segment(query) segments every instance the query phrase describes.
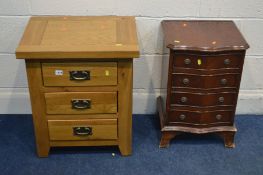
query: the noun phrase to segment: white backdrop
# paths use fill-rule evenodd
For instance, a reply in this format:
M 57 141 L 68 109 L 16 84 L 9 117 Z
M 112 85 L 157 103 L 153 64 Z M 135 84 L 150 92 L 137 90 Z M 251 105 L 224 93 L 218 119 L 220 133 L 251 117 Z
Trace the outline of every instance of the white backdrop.
M 77 15 L 86 16 L 109 15 L 136 16 L 136 20 L 138 32 L 138 36 L 141 52 L 141 57 L 134 62 L 134 100 L 133 113 L 155 113 L 156 97 L 161 93 L 165 91 L 165 80 L 161 76 L 161 71 L 166 71 L 161 69 L 161 59 L 167 59 L 167 55 L 163 50 L 162 31 L 160 26 L 160 22 L 165 19 L 187 19 L 234 20 L 251 47 L 247 53 L 238 103 L 237 113 L 242 114 L 263 114 L 263 0 L 257 0 L 250 1 L 242 0 L 169 0 L 83 0 L 0 0 L 0 113 L 4 114 L 27 113 L 31 113 L 27 84 L 24 61 L 15 59 L 15 50 L 30 16 L 35 15 Z

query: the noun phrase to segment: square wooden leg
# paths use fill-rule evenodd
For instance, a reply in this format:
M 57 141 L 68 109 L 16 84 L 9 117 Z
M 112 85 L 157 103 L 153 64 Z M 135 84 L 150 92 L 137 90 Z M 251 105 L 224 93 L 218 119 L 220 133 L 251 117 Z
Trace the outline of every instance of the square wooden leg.
M 129 60 L 123 61 L 119 61 L 118 64 L 118 83 L 119 81 L 118 88 L 118 114 L 119 112 L 118 121 L 118 128 L 119 148 L 122 155 L 125 156 L 131 155 L 132 151 L 131 144 L 132 146 L 132 90 L 133 84 L 132 86 L 133 72 L 133 60 L 131 59 Z

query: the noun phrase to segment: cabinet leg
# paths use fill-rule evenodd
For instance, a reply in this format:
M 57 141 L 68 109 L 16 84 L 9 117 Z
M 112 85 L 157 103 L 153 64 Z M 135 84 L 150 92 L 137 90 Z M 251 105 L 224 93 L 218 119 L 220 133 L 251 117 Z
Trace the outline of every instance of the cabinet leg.
M 162 132 L 162 135 L 159 147 L 161 148 L 165 148 L 169 147 L 170 141 L 170 140 L 176 136 L 176 132 Z
M 230 148 L 234 148 L 235 146 L 234 140 L 235 132 L 229 132 L 225 131 L 227 132 L 220 132 L 219 135 L 223 138 L 225 146 L 225 147 Z
M 43 146 L 37 145 L 37 155 L 42 158 L 48 157 L 50 149 L 50 147 L 48 146 Z
M 122 155 L 125 156 L 131 155 L 132 151 L 132 90 L 133 84 L 132 86 L 133 72 L 133 63 L 132 58 L 128 60 L 118 61 L 118 83 L 119 81 L 118 87 L 119 91 L 118 92 L 118 115 L 119 113 L 118 120 L 118 130 L 119 148 Z
M 126 145 L 122 146 L 124 145 L 119 145 L 119 149 L 122 156 L 130 156 L 132 152 L 132 149 L 130 145 Z

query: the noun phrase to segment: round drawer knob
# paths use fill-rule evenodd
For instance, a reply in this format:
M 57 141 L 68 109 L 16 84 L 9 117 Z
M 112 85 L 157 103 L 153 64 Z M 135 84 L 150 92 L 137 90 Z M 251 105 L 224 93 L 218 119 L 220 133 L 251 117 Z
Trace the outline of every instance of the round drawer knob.
M 221 81 L 221 85 L 226 85 L 227 81 L 226 79 L 221 79 L 220 83 Z
M 230 63 L 230 59 L 225 59 L 224 62 L 225 65 L 229 65 Z
M 189 81 L 190 82 L 188 78 L 184 78 L 183 80 L 183 84 L 187 85 L 188 83 L 189 85 Z
M 221 120 L 222 119 L 222 115 L 218 114 L 217 113 L 216 118 L 217 120 Z
M 185 103 L 185 101 L 186 103 L 188 99 L 186 98 L 188 97 L 181 97 L 181 102 Z
M 189 65 L 191 62 L 192 61 L 188 58 L 184 60 L 184 63 L 187 65 Z
M 179 116 L 180 120 L 183 120 L 187 117 L 183 114 L 182 114 Z
M 224 102 L 224 97 L 219 97 L 218 100 L 221 104 L 222 103 Z

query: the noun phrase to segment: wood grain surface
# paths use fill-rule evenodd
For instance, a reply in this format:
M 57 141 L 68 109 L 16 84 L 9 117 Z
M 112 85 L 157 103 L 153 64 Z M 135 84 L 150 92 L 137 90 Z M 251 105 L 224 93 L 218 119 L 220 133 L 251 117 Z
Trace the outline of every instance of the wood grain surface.
M 76 62 L 72 63 L 42 63 L 42 69 L 44 84 L 46 86 L 90 86 L 117 85 L 117 62 Z M 70 77 L 70 71 L 88 71 L 90 75 L 90 76 L 89 80 L 71 80 Z M 58 71 L 62 72 L 62 74 L 57 76 L 56 71 Z
M 32 17 L 29 22 L 25 31 L 22 39 L 16 51 L 17 58 L 24 59 L 65 59 L 69 58 L 73 59 L 88 58 L 137 58 L 139 55 L 139 49 L 137 39 L 136 26 L 134 17 L 101 16 L 87 17 L 66 16 L 62 17 L 50 17 Z

